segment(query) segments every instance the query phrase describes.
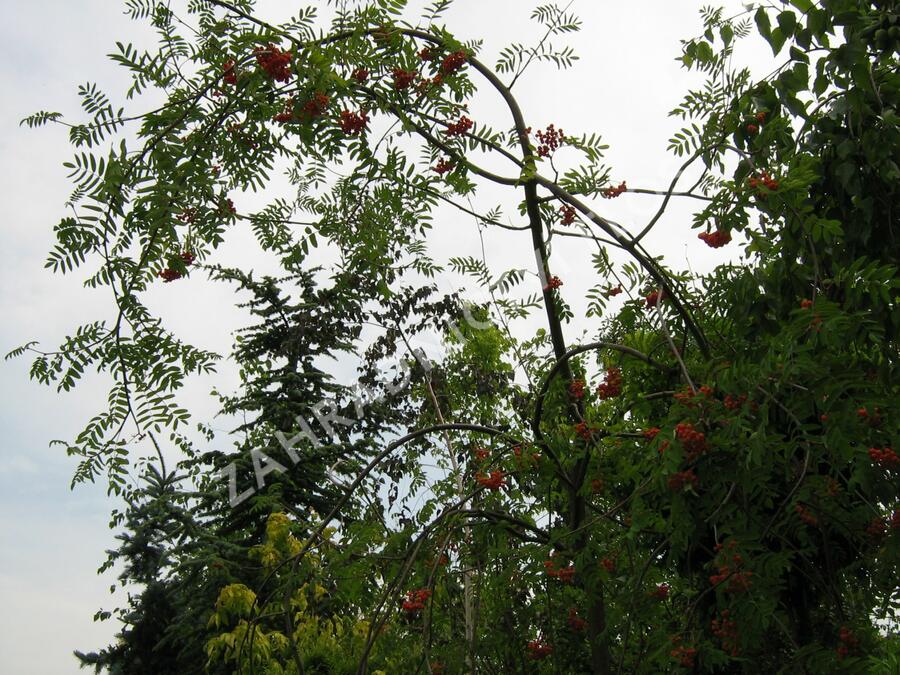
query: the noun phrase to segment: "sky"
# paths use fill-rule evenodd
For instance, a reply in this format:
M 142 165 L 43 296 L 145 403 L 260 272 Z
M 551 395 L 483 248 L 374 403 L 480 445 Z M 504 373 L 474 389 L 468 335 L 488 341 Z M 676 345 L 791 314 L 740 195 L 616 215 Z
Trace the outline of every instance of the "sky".
M 79 671 L 72 650 L 88 651 L 107 645 L 118 628 L 112 622 L 94 623 L 91 618 L 99 608 L 111 609 L 124 601 L 122 590 L 109 594 L 116 575 L 95 573 L 115 539 L 107 520 L 115 503 L 101 483 L 68 488 L 76 462 L 50 440 L 72 438 L 104 402 L 109 381 L 89 374 L 72 392 L 60 394 L 28 379 L 28 358 L 0 362 L 0 423 L 5 431 L 0 451 L 0 623 L 0 672 L 21 675 L 67 674 Z M 0 188 L 5 214 L 0 236 L 0 353 L 33 339 L 49 349 L 78 324 L 111 314 L 108 294 L 82 289 L 82 275 L 53 275 L 42 266 L 53 241 L 52 227 L 65 215 L 63 205 L 71 189 L 63 165 L 71 153 L 62 127 L 28 130 L 17 123 L 36 110 L 54 110 L 78 117 L 77 86 L 90 79 L 123 103 L 127 75 L 105 57 L 117 40 L 144 43 L 153 36 L 123 15 L 124 0 L 43 0 L 39 2 L 6 2 L 0 34 L 0 105 Z M 580 59 L 569 72 L 538 65 L 515 88 L 529 124 L 539 129 L 552 122 L 569 133 L 600 133 L 610 146 L 606 156 L 614 181 L 627 180 L 629 187 L 665 189 L 682 160 L 666 152 L 667 141 L 679 124 L 667 114 L 699 79 L 676 63 L 680 40 L 700 33 L 699 0 L 575 0 L 570 8 L 583 18 L 583 30 L 569 39 Z M 174 330 L 194 344 L 228 354 L 234 330 L 243 323 L 229 289 L 192 277 L 188 286 L 167 285 L 148 294 L 148 300 Z M 481 60 L 491 64 L 507 43 L 537 39 L 540 30 L 528 17 L 538 2 L 527 0 L 457 0 L 444 21 L 462 39 L 484 38 Z M 676 266 L 702 271 L 739 253 L 707 250 L 690 230 L 692 204 L 675 203 L 645 242 L 648 249 Z M 587 249 L 581 241 L 556 244 L 554 270 L 565 279 L 566 298 L 577 309 L 568 342 L 577 342 L 582 328 L 583 292 L 594 282 Z M 473 219 L 442 211 L 431 240 L 440 261 L 454 255 L 482 255 Z M 198 420 L 227 431 L 227 422 L 213 418 L 217 407 L 208 392 L 215 386 L 227 391 L 235 386 L 235 372 L 226 362 L 217 375 L 191 381 L 182 398 Z M 527 237 L 490 232 L 484 237 L 487 261 L 498 270 L 529 265 L 533 259 Z M 598 204 L 598 212 L 636 231 L 651 218 L 659 203 L 656 197 L 630 195 Z M 249 233 L 237 227 L 214 261 L 269 270 L 272 262 L 255 253 Z M 487 93 L 472 107 L 475 119 L 491 119 L 497 129 L 509 126 L 496 102 Z M 750 42 L 737 48 L 736 62 L 771 67 L 771 54 L 762 45 Z M 309 3 L 268 0 L 259 3 L 260 15 L 276 20 Z M 459 289 L 479 297 L 463 280 L 446 274 L 438 280 L 443 291 Z M 240 211 L 260 204 L 248 197 L 235 201 Z M 741 2 L 722 2 L 730 13 L 742 10 Z M 489 191 L 480 206 L 491 208 L 493 195 Z M 134 112 L 150 107 L 132 102 Z

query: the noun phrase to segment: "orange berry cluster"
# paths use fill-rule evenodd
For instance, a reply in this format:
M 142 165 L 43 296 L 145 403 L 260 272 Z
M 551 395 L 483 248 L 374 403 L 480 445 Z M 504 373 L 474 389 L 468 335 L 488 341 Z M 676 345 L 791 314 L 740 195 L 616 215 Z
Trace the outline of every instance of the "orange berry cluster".
M 650 427 L 652 428 L 645 429 L 642 433 L 645 438 L 649 441 L 652 441 L 662 430 L 658 427 Z
M 623 380 L 620 367 L 608 367 L 604 382 L 597 387 L 597 396 L 602 400 L 610 399 L 619 396 L 621 393 Z
M 818 527 L 818 522 L 816 516 L 803 506 L 798 503 L 795 507 L 795 511 L 806 525 L 813 527 Z
M 555 275 L 550 277 L 547 284 L 544 286 L 543 290 L 553 290 L 557 289 L 563 285 L 563 283 L 559 277 Z
M 562 129 L 557 130 L 553 124 L 549 124 L 545 131 L 538 130 L 536 133 L 539 143 L 537 150 L 538 157 L 548 157 L 560 147 L 565 141 L 565 137 Z M 530 127 L 526 131 L 530 132 Z
M 868 453 L 871 460 L 877 465 L 883 469 L 896 469 L 900 468 L 900 458 L 891 448 L 886 447 L 882 449 L 873 447 L 869 449 Z
M 741 408 L 747 400 L 747 394 L 742 394 L 736 397 L 730 394 L 726 394 L 723 401 L 725 408 L 729 410 L 735 410 Z
M 171 268 L 166 268 L 159 272 L 159 277 L 162 278 L 164 283 L 167 283 L 182 278 L 184 275 L 178 270 Z M 182 252 L 179 256 L 186 266 L 190 266 L 195 260 L 195 256 L 190 252 Z
M 761 185 L 771 191 L 777 191 L 779 187 L 778 181 L 772 178 L 766 171 L 762 171 L 758 176 L 753 176 L 748 179 L 748 183 L 751 188 L 758 189 L 760 185 Z
M 620 284 L 615 287 L 610 287 L 606 292 L 606 297 L 613 297 L 618 295 L 624 292 Z
M 866 528 L 866 533 L 872 538 L 877 540 L 882 538 L 887 533 L 887 524 L 885 519 L 879 516 L 875 516 Z
M 316 92 L 311 99 L 306 102 L 303 107 L 303 111 L 312 117 L 317 117 L 321 115 L 325 112 L 330 101 L 330 97 L 321 92 Z
M 291 78 L 291 73 L 289 68 L 292 56 L 291 51 L 283 51 L 271 44 L 264 48 L 259 47 L 254 50 L 257 62 L 262 70 L 271 78 L 280 82 L 286 82 Z
M 663 601 L 667 599 L 670 591 L 670 587 L 664 583 L 658 585 L 654 590 L 649 593 L 650 596 L 660 601 Z
M 836 650 L 838 658 L 842 660 L 856 650 L 859 645 L 859 641 L 854 632 L 845 626 L 841 626 L 839 633 L 839 640 L 841 643 Z
M 568 390 L 570 395 L 574 398 L 579 400 L 584 397 L 584 393 L 585 381 L 581 379 L 574 379 L 569 385 Z
M 572 606 L 568 611 L 567 623 L 573 632 L 582 632 L 586 626 L 586 621 L 578 616 L 577 609 Z
M 460 50 L 447 55 L 442 61 L 439 69 L 441 74 L 449 74 L 458 70 L 466 63 L 468 56 L 465 51 Z
M 529 641 L 527 644 L 528 658 L 532 660 L 543 660 L 553 652 L 553 646 L 541 639 Z
M 694 473 L 692 469 L 687 469 L 687 470 L 675 473 L 668 478 L 667 484 L 671 491 L 675 492 L 679 492 L 683 490 L 686 485 L 696 489 L 699 483 L 699 479 Z
M 561 568 L 557 568 L 555 561 L 551 558 L 544 562 L 545 571 L 549 577 L 556 578 L 565 583 L 571 583 L 575 575 L 576 570 L 575 566 L 571 564 L 566 567 Z
M 675 430 L 676 438 L 681 442 L 687 453 L 687 459 L 691 461 L 701 454 L 708 450 L 705 434 L 695 429 L 693 425 L 687 421 L 676 425 Z
M 223 65 L 223 83 L 231 85 L 236 85 L 237 81 L 237 74 L 235 68 L 235 61 L 232 59 L 228 59 Z
M 366 113 L 362 111 L 358 113 L 347 110 L 343 110 L 340 115 L 340 125 L 341 129 L 345 134 L 352 135 L 366 130 L 369 118 Z
M 563 205 L 560 210 L 561 216 L 561 224 L 566 225 L 570 225 L 575 221 L 576 213 L 575 209 L 567 205 Z
M 728 581 L 725 591 L 731 593 L 740 593 L 748 590 L 752 584 L 752 578 L 753 572 L 741 569 L 744 561 L 741 555 L 733 552 L 728 562 L 719 563 L 717 567 L 718 573 L 709 577 L 710 583 L 714 586 L 718 586 L 726 581 Z M 736 542 L 732 539 L 728 544 L 728 549 L 733 551 L 736 546 Z M 724 547 L 721 543 L 716 546 L 716 552 L 721 552 Z
M 416 590 L 407 592 L 406 597 L 402 604 L 402 609 L 407 615 L 414 616 L 424 609 L 427 601 L 431 595 L 431 590 L 426 588 Z
M 625 180 L 617 186 L 608 188 L 601 191 L 601 196 L 607 199 L 611 199 L 615 198 L 619 196 L 623 193 L 627 191 L 627 186 Z
M 675 649 L 671 650 L 670 655 L 679 662 L 682 667 L 691 668 L 695 667 L 695 661 L 697 653 L 696 648 L 686 647 L 682 645 L 678 645 Z
M 487 475 L 480 472 L 476 474 L 476 481 L 480 484 L 489 489 L 496 491 L 500 489 L 506 485 L 505 476 L 504 471 L 496 470 Z
M 737 656 L 738 652 L 738 632 L 736 622 L 730 619 L 730 611 L 726 609 L 721 612 L 720 618 L 714 618 L 711 623 L 711 630 L 713 634 L 721 640 L 722 649 L 733 657 Z
M 586 441 L 590 441 L 593 435 L 594 429 L 587 424 L 588 423 L 582 421 L 574 425 L 574 429 L 577 435 Z
M 415 79 L 418 74 L 414 71 L 409 71 L 399 68 L 395 68 L 392 70 L 393 82 L 393 88 L 398 91 L 400 91 L 408 89 Z
M 698 235 L 698 238 L 705 242 L 710 248 L 719 248 L 725 245 L 731 241 L 731 235 L 729 231 L 725 230 L 717 230 L 714 232 L 703 232 Z
M 477 460 L 482 461 L 486 460 L 490 455 L 490 451 L 485 448 L 476 448 L 474 453 Z
M 656 307 L 660 301 L 665 299 L 665 294 L 663 290 L 656 290 L 649 293 L 645 298 L 645 303 L 648 308 Z
M 441 158 L 433 169 L 437 173 L 442 176 L 454 168 L 454 163 L 444 158 Z
M 473 126 L 473 121 L 466 116 L 461 116 L 457 122 L 448 124 L 443 133 L 450 137 L 465 135 Z

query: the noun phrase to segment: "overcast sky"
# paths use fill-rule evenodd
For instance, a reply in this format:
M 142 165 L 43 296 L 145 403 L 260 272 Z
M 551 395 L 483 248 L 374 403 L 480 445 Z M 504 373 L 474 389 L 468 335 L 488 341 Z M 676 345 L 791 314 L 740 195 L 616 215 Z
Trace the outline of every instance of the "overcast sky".
M 28 380 L 28 358 L 0 363 L 0 419 L 4 433 L 0 454 L 0 599 L 0 672 L 21 675 L 74 673 L 78 670 L 71 651 L 104 647 L 118 628 L 111 623 L 93 624 L 91 618 L 98 608 L 111 609 L 123 600 L 121 592 L 109 596 L 115 575 L 94 573 L 114 541 L 106 522 L 113 504 L 102 485 L 68 488 L 75 462 L 59 447 L 47 447 L 52 439 L 70 439 L 103 404 L 109 382 L 89 376 L 72 392 L 60 395 Z M 148 31 L 125 18 L 119 0 L 8 0 L 0 30 L 0 84 L 5 94 L 0 101 L 0 181 L 5 215 L 0 240 L 0 352 L 35 338 L 50 349 L 75 325 L 111 314 L 106 292 L 87 292 L 80 288 L 83 275 L 53 276 L 42 267 L 70 188 L 62 164 L 71 155 L 64 130 L 55 126 L 36 131 L 18 127 L 18 120 L 41 108 L 78 116 L 77 84 L 95 80 L 119 102 L 128 83 L 124 72 L 105 58 L 116 40 L 142 42 Z M 599 132 L 611 147 L 606 155 L 616 181 L 627 180 L 630 187 L 665 189 L 681 162 L 664 149 L 678 122 L 666 114 L 699 79 L 676 64 L 680 39 L 699 33 L 699 0 L 575 0 L 572 7 L 584 20 L 583 31 L 570 39 L 581 59 L 572 70 L 561 73 L 540 65 L 515 87 L 529 124 L 538 129 L 552 122 L 570 133 Z M 187 285 L 168 284 L 148 297 L 173 328 L 196 345 L 228 353 L 233 329 L 242 323 L 229 290 L 192 277 Z M 527 42 L 539 35 L 528 14 L 538 3 L 530 0 L 457 0 L 445 21 L 463 39 L 484 38 L 483 61 L 493 64 L 500 49 L 512 41 Z M 707 250 L 690 230 L 691 204 L 675 205 L 645 242 L 652 254 L 663 254 L 675 266 L 704 270 L 739 251 L 736 242 L 728 252 Z M 565 279 L 566 300 L 583 309 L 583 292 L 593 281 L 586 246 L 575 241 L 557 248 L 556 272 Z M 439 220 L 433 239 L 441 257 L 481 254 L 477 231 L 471 219 L 455 216 Z M 600 212 L 637 232 L 659 205 L 656 197 L 628 196 L 597 205 Z M 488 262 L 497 269 L 531 264 L 528 238 L 489 233 L 485 240 Z M 234 387 L 234 373 L 225 366 L 220 375 L 193 382 L 184 398 L 201 422 L 210 422 L 216 407 L 208 395 L 212 386 Z M 249 233 L 238 228 L 213 261 L 265 268 L 268 262 L 252 256 Z M 738 49 L 737 62 L 771 66 L 771 52 L 751 43 Z M 292 13 L 307 3 L 269 0 L 260 3 L 261 14 L 274 18 Z M 480 100 L 472 109 L 476 120 L 494 116 L 495 127 L 507 128 L 496 103 Z M 579 320 L 568 338 L 575 343 L 586 324 Z M 440 281 L 448 292 L 462 282 L 447 276 Z M 741 3 L 729 0 L 728 11 L 741 10 Z M 147 109 L 138 101 L 130 111 Z M 238 210 L 258 204 L 249 199 Z M 479 206 L 494 207 L 489 197 Z

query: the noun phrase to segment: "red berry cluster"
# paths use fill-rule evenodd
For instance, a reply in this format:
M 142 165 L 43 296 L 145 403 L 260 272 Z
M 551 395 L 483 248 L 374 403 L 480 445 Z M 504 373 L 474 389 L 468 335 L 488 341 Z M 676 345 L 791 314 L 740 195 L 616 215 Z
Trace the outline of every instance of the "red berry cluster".
M 291 51 L 283 51 L 271 44 L 264 48 L 258 47 L 253 51 L 256 56 L 257 62 L 263 71 L 271 78 L 280 82 L 287 82 L 291 77 L 291 72 L 289 68 L 292 56 Z
M 605 481 L 601 478 L 596 478 L 591 480 L 591 489 L 592 493 L 597 494 L 602 492 L 605 486 Z
M 231 85 L 236 85 L 237 81 L 237 74 L 235 68 L 235 61 L 232 59 L 228 59 L 223 65 L 223 83 Z
M 726 609 L 721 612 L 720 618 L 714 618 L 711 623 L 711 630 L 713 634 L 721 640 L 721 645 L 722 649 L 733 657 L 737 656 L 738 652 L 738 631 L 736 622 L 730 619 L 730 611 Z
M 660 601 L 663 601 L 667 599 L 670 591 L 670 587 L 664 583 L 658 585 L 654 590 L 650 591 L 649 595 L 654 598 Z
M 747 123 L 746 129 L 748 133 L 752 135 L 758 133 L 759 129 L 757 125 L 752 123 L 748 124 Z
M 407 592 L 406 597 L 402 604 L 402 610 L 409 616 L 414 616 L 424 609 L 427 601 L 431 595 L 431 590 L 425 588 Z
M 560 147 L 565 141 L 565 137 L 562 129 L 557 130 L 553 124 L 549 124 L 545 131 L 537 130 L 536 135 L 540 144 L 538 145 L 537 152 L 538 156 L 543 157 L 548 157 Z M 526 131 L 530 131 L 530 128 Z
M 748 179 L 748 183 L 751 188 L 758 189 L 760 185 L 761 185 L 771 191 L 777 191 L 779 187 L 778 181 L 772 178 L 766 171 L 762 171 L 758 176 L 753 176 Z
M 476 481 L 480 484 L 487 488 L 495 491 L 499 490 L 506 485 L 505 476 L 504 471 L 496 470 L 487 475 L 480 472 L 476 474 Z
M 443 133 L 448 136 L 452 137 L 465 135 L 473 126 L 473 121 L 463 114 L 457 122 L 448 124 Z
M 642 433 L 645 438 L 649 441 L 652 441 L 662 430 L 658 427 L 650 427 L 652 428 L 645 429 Z
M 597 388 L 597 395 L 599 399 L 604 400 L 610 399 L 619 396 L 621 393 L 623 380 L 620 368 L 614 366 L 607 368 L 605 379 Z
M 426 561 L 427 566 L 432 568 L 445 565 L 449 563 L 449 559 L 447 555 L 443 553 L 436 557 L 437 558 L 432 558 Z
M 606 557 L 601 560 L 601 564 L 607 572 L 611 574 L 615 572 L 616 567 L 614 559 Z
M 742 569 L 744 560 L 739 553 L 732 553 L 729 560 L 726 553 L 725 562 L 721 562 L 717 565 L 718 573 L 709 577 L 710 583 L 715 587 L 727 581 L 726 592 L 733 593 L 739 593 L 747 591 L 752 585 L 752 572 Z M 732 539 L 726 547 L 731 551 L 735 550 L 736 542 Z M 716 544 L 716 552 L 721 552 L 724 548 L 722 544 Z
M 667 484 L 671 491 L 676 492 L 681 492 L 687 486 L 696 489 L 699 483 L 699 479 L 694 473 L 692 469 L 687 469 L 687 470 L 675 473 L 668 478 Z
M 671 650 L 670 655 L 679 662 L 682 667 L 689 668 L 693 668 L 695 665 L 695 661 L 697 653 L 696 648 L 686 647 L 682 645 L 678 645 L 675 649 Z
M 294 105 L 294 99 L 291 97 L 285 101 L 282 112 L 278 113 L 273 116 L 273 121 L 280 123 L 286 123 L 294 121 L 296 120 L 293 109 Z
M 583 421 L 574 425 L 574 429 L 577 435 L 586 441 L 592 440 L 594 429 L 587 424 L 587 423 Z
M 395 68 L 392 70 L 393 82 L 393 86 L 395 90 L 399 91 L 408 89 L 415 79 L 418 74 L 414 71 L 409 71 L 399 68 Z
M 625 180 L 617 186 L 608 188 L 601 191 L 601 196 L 607 199 L 611 199 L 615 198 L 619 196 L 623 193 L 627 191 L 627 186 Z
M 541 639 L 538 639 L 527 642 L 528 658 L 532 660 L 543 660 L 553 652 L 553 646 L 545 642 Z
M 454 168 L 454 163 L 442 157 L 434 168 L 432 169 L 441 176 L 448 172 Z
M 813 306 L 813 301 L 809 299 L 805 299 L 801 300 L 800 305 L 801 309 L 808 309 Z
M 425 61 L 430 61 L 434 60 L 435 56 L 433 52 L 430 48 L 426 47 L 421 50 L 417 54 L 420 60 Z
M 624 292 L 620 284 L 615 287 L 610 287 L 606 292 L 606 297 L 613 297 L 618 295 Z
M 573 632 L 582 632 L 586 626 L 586 621 L 578 616 L 577 608 L 571 607 L 568 611 L 567 623 Z
M 192 208 L 186 208 L 177 216 L 178 220 L 184 223 L 191 223 L 195 220 L 197 213 L 196 209 Z
M 584 397 L 584 393 L 585 381 L 581 379 L 574 379 L 569 385 L 568 389 L 570 396 L 578 400 L 582 399 Z
M 549 577 L 556 578 L 565 583 L 570 583 L 574 578 L 576 570 L 575 566 L 571 564 L 562 568 L 557 568 L 555 562 L 552 558 L 547 560 L 544 563 L 545 571 Z
M 818 522 L 816 516 L 803 506 L 798 503 L 795 507 L 795 511 L 803 522 L 810 527 L 818 527 Z
M 342 131 L 346 134 L 350 135 L 362 132 L 366 130 L 369 118 L 366 113 L 362 111 L 358 113 L 347 110 L 343 110 L 340 115 L 340 126 Z
M 841 626 L 839 633 L 839 640 L 841 643 L 836 650 L 838 658 L 842 660 L 853 652 L 856 651 L 859 645 L 859 641 L 854 632 L 845 626 Z
M 447 74 L 452 73 L 458 70 L 466 63 L 468 56 L 465 51 L 460 50 L 452 53 L 446 56 L 441 63 L 440 68 L 440 72 L 443 74 Z
M 657 306 L 659 302 L 665 299 L 665 292 L 661 289 L 650 292 L 645 298 L 646 307 L 651 308 Z
M 183 277 L 182 273 L 174 269 L 170 268 L 166 268 L 159 273 L 159 277 L 166 283 L 179 279 Z
M 557 289 L 563 285 L 563 283 L 559 277 L 554 275 L 550 277 L 547 284 L 542 289 L 546 291 L 549 290 L 553 290 Z
M 360 83 L 363 83 L 367 81 L 369 76 L 369 70 L 363 67 L 359 67 L 353 70 L 350 77 L 354 80 Z
M 440 662 L 431 662 L 429 665 L 432 675 L 444 675 L 445 671 L 445 665 Z
M 741 408 L 747 400 L 747 394 L 742 394 L 735 397 L 730 394 L 726 394 L 723 401 L 725 408 L 729 410 L 735 410 Z
M 173 268 L 166 268 L 159 272 L 159 277 L 163 279 L 164 283 L 167 283 L 182 278 L 184 275 L 179 271 Z M 194 254 L 188 251 L 179 254 L 179 256 L 186 266 L 190 266 L 194 262 L 195 258 Z
M 477 460 L 482 462 L 490 456 L 490 451 L 485 448 L 480 447 L 475 449 L 474 453 Z
M 701 454 L 708 450 L 705 434 L 695 429 L 693 425 L 687 421 L 676 425 L 675 430 L 676 438 L 681 442 L 687 453 L 687 459 L 691 461 Z
M 440 87 L 443 83 L 443 79 L 440 74 L 436 74 L 433 78 L 421 78 L 416 85 L 417 91 L 424 92 L 430 87 Z
M 887 533 L 887 523 L 884 517 L 876 516 L 870 522 L 866 529 L 866 532 L 872 539 L 879 540 Z
M 561 224 L 566 225 L 570 225 L 575 221 L 576 213 L 575 209 L 567 205 L 563 205 L 560 210 L 561 216 Z
M 755 118 L 757 122 L 761 124 L 765 122 L 767 118 L 767 112 L 763 111 L 761 111 L 756 113 Z
M 887 447 L 882 449 L 873 447 L 869 449 L 868 453 L 871 460 L 882 469 L 900 469 L 900 458 L 891 448 Z
M 325 112 L 330 101 L 330 97 L 321 92 L 316 92 L 311 99 L 306 102 L 303 107 L 303 111 L 312 117 L 317 117 L 321 115 Z
M 719 248 L 725 245 L 731 241 L 731 235 L 729 231 L 725 230 L 717 230 L 714 232 L 703 232 L 698 235 L 698 238 L 705 242 L 710 248 Z

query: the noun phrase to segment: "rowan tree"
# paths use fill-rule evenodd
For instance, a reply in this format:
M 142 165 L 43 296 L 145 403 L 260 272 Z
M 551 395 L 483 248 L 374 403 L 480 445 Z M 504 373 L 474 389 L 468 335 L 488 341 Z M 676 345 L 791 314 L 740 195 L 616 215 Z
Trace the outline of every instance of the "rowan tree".
M 516 98 L 534 63 L 576 64 L 565 35 L 582 28 L 577 16 L 550 3 L 533 11 L 544 32 L 536 45 L 514 44 L 491 65 L 477 43 L 451 34 L 440 23 L 450 0 L 434 1 L 418 16 L 405 0 L 339 3 L 326 23 L 309 7 L 279 26 L 260 18 L 250 0 L 194 0 L 177 7 L 155 0 L 130 0 L 127 10 L 161 35 L 156 53 L 119 43 L 112 58 L 134 73 L 130 99 L 152 90 L 165 101 L 149 113 L 125 114 L 93 85 L 83 87 L 85 122 L 44 111 L 24 122 L 69 124 L 76 189 L 47 265 L 62 273 L 91 265 L 87 285 L 111 290 L 116 319 L 86 323 L 52 353 L 31 344 L 34 378 L 68 390 L 89 367 L 112 376 L 109 404 L 66 449 L 81 459 L 75 481 L 107 477 L 112 492 L 135 495 L 126 470 L 143 439 L 179 445 L 188 456 L 179 468 L 207 492 L 177 498 L 213 536 L 188 528 L 173 547 L 185 597 L 195 581 L 187 574 L 226 540 L 230 563 L 206 609 L 208 670 L 239 673 L 372 672 L 890 672 L 897 664 L 898 446 L 897 367 L 898 303 L 898 12 L 894 3 L 859 0 L 799 0 L 750 8 L 735 16 L 705 8 L 699 36 L 682 41 L 681 61 L 705 78 L 673 111 L 685 124 L 668 149 L 685 160 L 649 223 L 615 223 L 603 215 L 606 202 L 640 192 L 604 164 L 600 136 L 532 119 Z M 245 272 L 216 269 L 216 251 L 239 220 L 250 224 L 260 246 L 306 284 L 320 246 L 339 251 L 327 291 L 314 296 L 320 312 L 282 301 L 272 285 L 251 287 L 267 305 L 266 324 L 237 349 L 248 365 L 241 392 L 225 408 L 258 411 L 253 435 L 234 457 L 198 456 L 179 430 L 188 417 L 171 396 L 190 374 L 213 367 L 216 355 L 178 340 L 141 300 L 151 285 L 170 284 L 184 293 L 201 270 L 249 282 Z M 450 256 L 450 266 L 484 288 L 489 303 L 435 297 L 431 281 L 442 270 L 429 248 L 440 205 L 529 241 L 535 257 L 501 272 L 476 257 Z M 305 389 L 304 378 L 324 376 L 313 354 L 354 350 L 384 434 L 362 442 L 344 422 L 323 447 L 289 419 L 326 385 Z M 644 242 L 674 198 L 702 203 L 685 234 L 723 252 L 723 262 L 707 275 L 673 270 Z M 579 237 L 592 251 L 597 283 L 589 292 L 590 338 L 573 344 L 568 330 L 574 315 L 552 251 L 560 237 Z M 230 460 L 255 472 L 259 491 L 223 510 L 199 508 L 215 489 L 226 503 L 228 487 L 204 473 Z M 735 42 L 756 35 L 771 45 L 775 68 L 761 80 L 731 64 Z M 275 169 L 285 168 L 291 187 L 253 214 L 236 208 L 242 190 L 275 191 Z M 404 400 L 382 395 L 401 375 L 377 379 L 386 359 L 400 355 L 408 375 Z M 506 118 L 493 125 L 470 112 L 477 96 L 502 101 Z M 486 185 L 505 190 L 515 207 L 510 215 L 478 205 Z M 445 338 L 441 356 L 425 359 L 411 338 L 431 330 Z M 539 316 L 544 328 L 532 335 L 518 329 L 524 316 Z M 326 495 L 320 488 L 330 459 L 339 460 Z M 379 326 L 379 337 L 362 342 L 363 324 Z M 746 262 L 734 265 L 726 254 L 740 246 Z M 241 541 L 229 539 L 229 522 L 242 524 Z

